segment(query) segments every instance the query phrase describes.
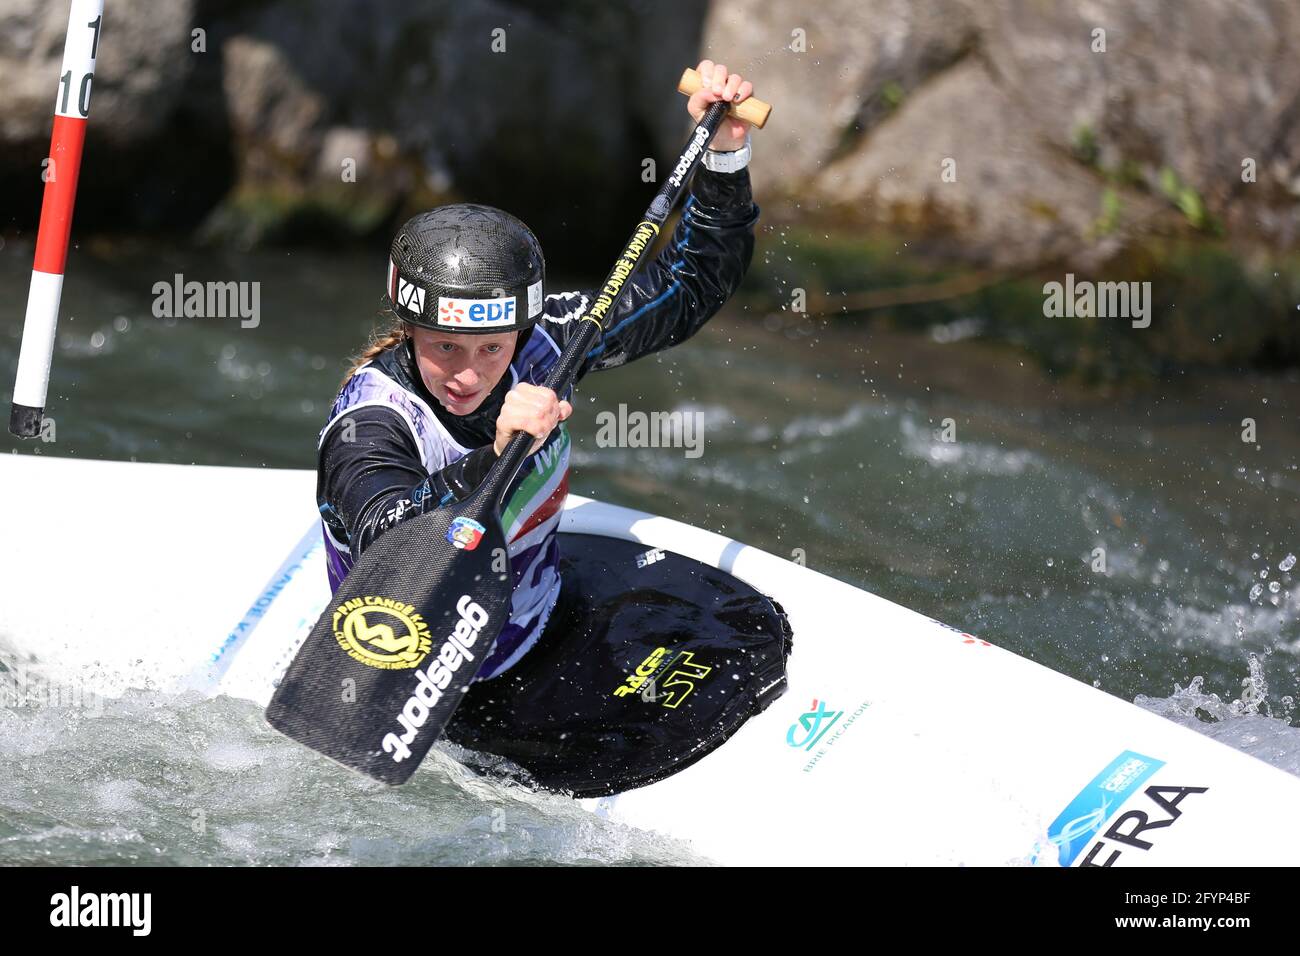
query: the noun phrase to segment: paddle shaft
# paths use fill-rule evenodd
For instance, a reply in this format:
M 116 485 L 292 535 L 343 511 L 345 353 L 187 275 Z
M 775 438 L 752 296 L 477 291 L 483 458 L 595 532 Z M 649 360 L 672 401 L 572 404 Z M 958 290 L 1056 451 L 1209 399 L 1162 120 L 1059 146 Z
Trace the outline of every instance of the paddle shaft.
M 591 347 L 605 330 L 605 323 L 616 305 L 624 285 L 644 262 L 665 221 L 679 200 L 713 136 L 727 114 L 731 104 L 720 100 L 709 106 L 704 116 L 692 132 L 671 173 L 656 195 L 602 284 L 598 288 L 595 300 L 585 314 L 579 318 L 580 328 L 566 346 L 543 385 L 560 395 L 572 388 L 578 372 Z M 505 491 L 526 458 L 535 437 L 525 432 L 516 432 L 480 487 L 478 493 L 492 496 L 498 511 Z

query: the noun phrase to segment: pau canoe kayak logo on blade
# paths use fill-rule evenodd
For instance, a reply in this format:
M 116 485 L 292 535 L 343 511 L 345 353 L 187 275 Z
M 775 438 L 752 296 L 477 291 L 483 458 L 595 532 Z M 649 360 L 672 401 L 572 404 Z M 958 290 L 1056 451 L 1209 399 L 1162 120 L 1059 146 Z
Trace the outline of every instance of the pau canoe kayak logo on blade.
M 845 719 L 843 710 L 833 710 L 823 701 L 813 698 L 809 711 L 802 714 L 787 730 L 786 741 L 788 746 L 808 752 L 818 748 L 803 768 L 803 772 L 812 772 L 821 760 L 860 716 L 866 712 L 870 705 L 870 701 L 864 701 Z
M 1048 829 L 1046 846 L 1038 843 L 1030 857 L 1035 865 L 1050 864 L 1052 855 L 1061 866 L 1068 867 L 1091 845 L 1079 865 L 1110 867 L 1127 850 L 1147 851 L 1183 813 L 1179 805 L 1187 796 L 1208 792 L 1206 787 L 1142 785 L 1165 765 L 1163 761 L 1131 751 L 1124 751 L 1092 780 L 1057 817 Z M 1117 818 L 1103 833 L 1102 828 L 1121 806 L 1140 791 L 1143 797 Z M 1106 848 L 1111 851 L 1104 859 L 1099 854 Z
M 446 539 L 458 549 L 471 551 L 476 549 L 482 539 L 486 529 L 484 525 L 471 518 L 460 516 L 453 520 L 446 534 Z
M 333 616 L 333 633 L 340 647 L 353 659 L 368 666 L 380 669 L 407 669 L 417 667 L 432 648 L 428 625 L 412 605 L 380 596 L 367 595 L 348 600 L 336 607 Z

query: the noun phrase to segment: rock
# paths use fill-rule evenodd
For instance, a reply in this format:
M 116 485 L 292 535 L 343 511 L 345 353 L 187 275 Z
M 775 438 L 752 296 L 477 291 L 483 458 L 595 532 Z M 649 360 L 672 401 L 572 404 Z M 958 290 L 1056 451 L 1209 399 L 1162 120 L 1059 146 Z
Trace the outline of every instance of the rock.
M 725 0 L 712 5 L 703 43 L 704 53 L 755 79 L 761 97 L 775 104 L 774 120 L 759 136 L 756 168 L 773 168 L 770 185 L 796 193 L 830 161 L 853 149 L 865 134 L 892 112 L 889 95 L 904 95 L 961 58 L 973 41 L 974 19 L 965 0 L 831 0 L 813 5 L 752 0 Z M 799 38 L 807 47 L 803 53 L 791 48 Z
M 96 137 L 110 142 L 127 143 L 153 136 L 166 125 L 183 93 L 194 62 L 189 47 L 189 29 L 194 16 L 195 0 L 177 0 L 166 3 L 112 3 L 106 12 L 92 93 Z M 68 22 L 68 4 L 38 0 L 1 0 L 0 5 L 0 75 L 5 76 L 5 95 L 0 112 L 0 137 L 8 150 L 39 150 L 37 162 L 47 148 Z
M 107 13 L 77 217 L 86 226 L 194 228 L 247 241 L 287 234 L 275 223 L 308 207 L 313 221 L 338 215 L 340 230 L 373 229 L 423 206 L 460 197 L 506 206 L 547 237 L 548 249 L 616 246 L 651 190 L 641 175 L 647 158 L 662 164 L 678 150 L 689 124 L 673 86 L 681 68 L 707 55 L 749 75 L 776 109 L 770 127 L 755 136 L 754 179 L 769 219 L 870 227 L 917 239 L 920 248 L 990 266 L 1019 269 L 1055 261 L 1090 270 L 1155 237 L 1225 234 L 1239 246 L 1294 248 L 1300 233 L 1300 6 L 1292 0 L 1098 0 L 1056 4 L 1039 0 L 717 0 L 706 8 L 686 0 L 549 4 L 503 0 L 335 0 L 329 3 L 116 0 Z M 21 228 L 35 219 L 66 15 L 64 4 L 0 0 L 0 62 L 7 93 L 0 105 L 0 171 L 20 185 L 1 199 L 0 214 Z M 339 175 L 347 158 L 356 159 L 355 182 Z M 941 176 L 945 159 L 954 160 L 955 182 Z M 194 50 L 195 29 L 204 31 L 205 53 Z
M 215 199 L 209 183 L 222 190 L 221 151 L 208 149 L 204 141 L 177 144 L 179 129 L 192 136 L 184 115 L 191 110 L 203 113 L 212 136 L 221 136 L 222 109 L 204 96 L 207 67 L 201 55 L 192 53 L 190 32 L 195 15 L 196 0 L 157 3 L 136 1 L 107 4 L 97 60 L 77 208 L 77 222 L 120 229 L 152 227 L 160 211 L 210 205 Z M 29 0 L 0 0 L 0 72 L 7 90 L 0 102 L 0 176 L 20 186 L 0 193 L 0 218 L 21 226 L 34 226 L 39 213 L 43 183 L 39 174 L 49 147 L 53 112 L 68 21 L 67 3 Z M 178 189 L 188 196 L 178 202 Z
M 761 76 L 761 93 L 776 103 L 773 127 L 762 134 L 754 161 L 756 181 L 786 198 L 783 208 L 769 202 L 768 213 L 799 219 L 828 212 L 929 238 L 926 248 L 984 263 L 1026 267 L 1058 258 L 1092 269 L 1148 234 L 1212 232 L 1223 224 L 1238 241 L 1294 248 L 1300 227 L 1294 184 L 1300 172 L 1300 62 L 1291 54 L 1300 40 L 1300 8 L 1288 0 L 1095 0 L 1077 5 L 1036 0 L 837 0 L 812 7 L 799 3 L 719 0 L 708 21 L 704 44 Z M 958 183 L 942 184 L 934 169 L 945 155 L 957 161 Z M 805 29 L 807 52 L 790 51 L 790 32 Z M 1258 182 L 1243 182 L 1243 160 L 1254 160 Z
M 240 179 L 265 183 L 278 177 L 298 183 L 306 170 L 313 167 L 324 138 L 325 98 L 303 80 L 281 47 L 265 39 L 238 34 L 227 40 L 221 50 L 224 62 L 223 87 L 232 134 L 242 146 Z
M 1118 252 L 1131 236 L 1164 212 L 1162 205 L 1142 196 L 1130 196 L 1117 223 L 1102 223 L 1103 211 L 1096 179 L 1080 165 L 1041 141 L 1022 113 L 976 58 L 969 58 L 919 89 L 896 115 L 876 129 L 855 151 L 832 163 L 813 180 L 811 194 L 849 220 L 887 228 L 901 227 L 935 237 L 930 247 L 940 254 L 962 256 L 985 266 L 1016 269 L 1048 261 L 1067 260 L 1094 268 Z

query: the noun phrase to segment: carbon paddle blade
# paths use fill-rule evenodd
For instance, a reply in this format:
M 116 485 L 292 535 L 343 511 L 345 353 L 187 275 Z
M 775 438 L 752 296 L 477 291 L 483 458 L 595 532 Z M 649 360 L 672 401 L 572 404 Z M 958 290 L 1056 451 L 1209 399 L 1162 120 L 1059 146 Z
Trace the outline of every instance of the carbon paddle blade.
M 271 727 L 348 767 L 391 785 L 405 782 L 431 748 L 481 666 L 509 614 L 512 586 L 505 537 L 491 497 L 479 494 L 460 504 L 445 507 L 391 527 L 365 552 L 344 581 L 279 683 L 265 715 Z

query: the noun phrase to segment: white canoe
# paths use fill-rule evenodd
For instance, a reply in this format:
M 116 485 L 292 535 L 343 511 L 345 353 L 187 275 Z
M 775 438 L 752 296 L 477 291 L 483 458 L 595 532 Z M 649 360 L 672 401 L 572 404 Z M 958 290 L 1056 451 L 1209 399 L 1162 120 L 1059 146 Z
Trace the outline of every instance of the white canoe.
M 727 571 L 777 600 L 787 611 L 794 636 L 787 693 L 701 762 L 653 785 L 583 805 L 621 822 L 686 841 L 701 855 L 726 864 L 1057 865 L 1292 865 L 1300 855 L 1300 832 L 1291 819 L 1300 799 L 1300 779 L 1139 708 L 895 604 L 747 545 L 668 519 L 571 496 L 566 505 L 562 530 L 625 538 L 681 554 Z M 0 639 L 20 661 L 37 661 L 47 677 L 108 695 L 132 687 L 189 688 L 267 703 L 275 682 L 329 598 L 313 498 L 315 476 L 310 472 L 102 462 L 11 455 L 0 458 L 4 547 L 0 549 Z M 808 749 L 809 726 L 822 734 Z

